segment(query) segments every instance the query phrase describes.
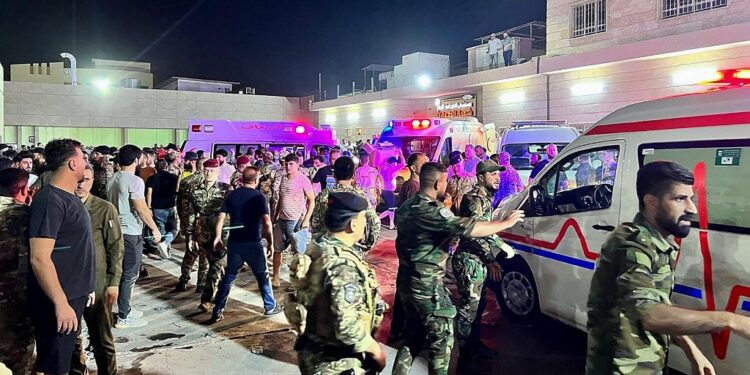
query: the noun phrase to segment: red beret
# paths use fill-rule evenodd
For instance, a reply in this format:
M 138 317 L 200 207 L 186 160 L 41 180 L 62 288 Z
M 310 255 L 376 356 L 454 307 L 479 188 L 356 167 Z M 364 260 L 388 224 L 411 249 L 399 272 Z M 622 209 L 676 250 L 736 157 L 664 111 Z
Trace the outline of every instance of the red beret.
M 206 168 L 217 168 L 221 165 L 219 165 L 219 161 L 215 159 L 208 159 L 203 163 L 203 167 Z
M 242 165 L 250 163 L 250 159 L 248 156 L 244 155 L 237 157 L 237 163 L 238 165 Z

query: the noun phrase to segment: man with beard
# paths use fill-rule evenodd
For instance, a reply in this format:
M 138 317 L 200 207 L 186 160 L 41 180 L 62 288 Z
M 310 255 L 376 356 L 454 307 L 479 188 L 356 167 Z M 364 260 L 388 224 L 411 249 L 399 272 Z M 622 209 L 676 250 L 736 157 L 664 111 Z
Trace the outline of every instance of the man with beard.
M 460 297 L 457 304 L 456 328 L 456 339 L 463 358 L 468 358 L 467 354 L 474 354 L 478 352 L 464 350 L 470 347 L 482 347 L 479 338 L 479 330 L 481 323 L 481 316 L 486 304 L 483 297 L 486 277 L 488 273 L 492 280 L 499 281 L 501 277 L 501 269 L 496 260 L 498 254 L 505 251 L 507 258 L 513 255 L 512 251 L 496 234 L 487 237 L 477 238 L 462 238 L 454 255 L 451 262 Z M 505 167 L 498 164 L 491 160 L 487 160 L 478 164 L 476 170 L 477 184 L 464 196 L 459 209 L 459 216 L 463 217 L 474 218 L 478 221 L 488 222 L 492 220 L 492 201 L 494 194 L 498 189 L 500 181 L 500 172 L 505 172 Z
M 672 306 L 670 297 L 674 284 L 674 267 L 679 248 L 670 237 L 683 238 L 689 234 L 691 222 L 696 220 L 696 207 L 692 200 L 694 178 L 692 173 L 677 163 L 658 161 L 643 166 L 638 173 L 636 187 L 639 204 L 639 212 L 631 223 L 622 223 L 612 234 L 602 248 L 592 280 L 588 301 L 588 348 L 585 374 L 661 374 L 665 368 L 670 341 L 683 350 L 693 366 L 693 374 L 716 374 L 711 364 L 688 335 L 716 332 L 729 329 L 750 340 L 750 318 L 724 311 L 696 311 Z
M 471 217 L 457 217 L 439 201 L 445 194 L 447 183 L 447 170 L 440 164 L 429 162 L 422 167 L 420 175 L 420 192 L 405 202 L 396 212 L 397 231 L 396 248 L 399 260 L 397 279 L 397 295 L 405 311 L 408 322 L 403 337 L 406 344 L 399 349 L 392 373 L 396 375 L 408 374 L 415 356 L 425 349 L 429 352 L 428 368 L 431 375 L 448 374 L 453 344 L 453 319 L 457 312 L 449 297 L 449 293 L 443 282 L 451 238 L 457 236 L 474 238 L 491 236 L 514 225 L 523 218 L 523 212 L 515 211 L 504 221 L 483 222 Z

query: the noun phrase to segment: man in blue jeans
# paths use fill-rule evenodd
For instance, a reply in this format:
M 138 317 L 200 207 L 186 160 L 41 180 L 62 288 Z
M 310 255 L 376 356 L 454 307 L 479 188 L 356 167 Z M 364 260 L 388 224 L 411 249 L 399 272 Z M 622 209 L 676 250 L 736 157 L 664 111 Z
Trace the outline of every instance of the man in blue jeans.
M 159 228 L 160 232 L 164 239 L 163 246 L 157 248 L 162 259 L 166 259 L 170 257 L 170 246 L 178 231 L 176 213 L 176 200 L 178 180 L 178 176 L 168 172 L 169 164 L 164 160 L 159 160 L 156 165 L 158 172 L 154 175 L 149 177 L 146 182 L 146 201 L 148 206 L 152 209 L 154 220 Z
M 214 242 L 214 248 L 223 248 L 222 237 L 225 217 L 229 213 L 230 221 L 228 243 L 227 263 L 225 275 L 221 281 L 215 299 L 215 304 L 210 322 L 214 323 L 223 319 L 223 313 L 231 287 L 244 263 L 249 265 L 258 283 L 261 292 L 266 316 L 274 315 L 281 312 L 282 308 L 275 300 L 268 271 L 267 262 L 273 255 L 273 242 L 272 229 L 268 203 L 264 195 L 252 187 L 257 185 L 259 171 L 257 167 L 249 166 L 242 173 L 243 186 L 231 192 L 224 202 L 216 224 L 216 238 Z M 266 239 L 266 252 L 263 251 L 262 239 Z

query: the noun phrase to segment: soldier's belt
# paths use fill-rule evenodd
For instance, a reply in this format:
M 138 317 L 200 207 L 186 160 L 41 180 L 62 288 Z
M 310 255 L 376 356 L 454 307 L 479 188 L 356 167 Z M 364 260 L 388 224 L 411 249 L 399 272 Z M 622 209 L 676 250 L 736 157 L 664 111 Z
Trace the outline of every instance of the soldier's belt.
M 351 358 L 362 359 L 362 353 L 354 352 L 352 347 L 327 345 L 321 344 L 311 339 L 306 335 L 300 335 L 297 339 L 294 346 L 294 350 L 298 351 L 305 350 L 321 354 L 325 357 L 339 358 Z

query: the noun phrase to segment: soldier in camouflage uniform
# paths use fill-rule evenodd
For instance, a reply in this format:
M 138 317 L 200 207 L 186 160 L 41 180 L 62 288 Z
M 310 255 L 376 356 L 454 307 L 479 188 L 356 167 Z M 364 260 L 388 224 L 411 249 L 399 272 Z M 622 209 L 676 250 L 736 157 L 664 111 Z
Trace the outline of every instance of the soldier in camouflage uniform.
M 454 151 L 449 155 L 450 165 L 448 172 L 448 182 L 446 190 L 446 196 L 445 203 L 454 213 L 458 214 L 460 205 L 464 195 L 470 191 L 476 184 L 477 180 L 475 176 L 465 171 L 465 165 L 460 153 L 459 151 Z
M 197 169 L 192 175 L 180 180 L 178 191 L 176 198 L 177 211 L 180 225 L 180 230 L 185 239 L 185 254 L 181 263 L 181 275 L 177 284 L 174 290 L 180 292 L 187 290 L 187 284 L 190 279 L 190 274 L 197 258 L 199 263 L 198 268 L 196 293 L 202 293 L 208 269 L 208 262 L 205 256 L 201 251 L 196 242 L 193 230 L 195 224 L 196 214 L 191 204 L 192 190 L 196 187 L 204 184 L 203 163 L 205 160 L 199 160 L 196 165 Z
M 20 169 L 11 168 L 0 171 L 0 331 L 3 337 L 0 341 L 0 362 L 5 364 L 15 374 L 31 374 L 34 348 L 34 331 L 30 315 L 27 311 L 26 294 L 27 285 L 26 280 L 29 269 L 29 245 L 27 225 L 28 223 L 29 207 L 19 202 L 25 202 L 28 196 L 28 173 Z
M 230 178 L 230 184 L 232 187 L 232 189 L 238 189 L 243 186 L 242 177 L 243 172 L 245 168 L 251 165 L 251 157 L 244 155 L 240 155 L 236 160 L 237 170 L 233 172 L 232 176 Z
M 451 263 L 460 297 L 458 303 L 456 321 L 456 340 L 461 350 L 468 345 L 479 344 L 479 329 L 481 322 L 481 316 L 485 306 L 483 295 L 485 287 L 485 280 L 488 273 L 494 281 L 499 281 L 501 276 L 501 269 L 495 258 L 503 251 L 512 256 L 512 251 L 495 233 L 489 237 L 477 238 L 462 238 L 455 253 L 451 259 Z M 477 164 L 476 171 L 478 184 L 464 196 L 459 211 L 459 216 L 474 218 L 479 221 L 488 222 L 492 220 L 492 200 L 495 192 L 498 188 L 500 179 L 499 173 L 506 169 L 490 159 Z
M 218 283 L 224 272 L 224 266 L 226 255 L 226 249 L 218 250 L 214 249 L 216 221 L 224 200 L 230 189 L 230 185 L 218 182 L 219 170 L 219 162 L 215 159 L 209 159 L 203 163 L 204 173 L 203 183 L 193 187 L 191 191 L 190 203 L 193 211 L 196 215 L 194 230 L 195 239 L 201 251 L 208 260 L 208 269 L 199 307 L 200 310 L 205 312 L 210 311 L 210 303 L 213 299 Z M 229 216 L 227 214 L 224 225 L 229 226 Z M 223 238 L 223 243 L 227 243 L 227 238 Z M 223 236 L 228 237 L 228 233 L 224 232 Z
M 282 170 L 281 166 L 273 161 L 273 153 L 270 151 L 265 151 L 263 158 L 263 164 L 260 168 L 260 174 L 261 178 L 259 180 L 258 188 L 264 195 L 268 201 L 271 211 L 269 212 L 275 212 L 274 190 L 274 186 L 276 182 L 276 178 Z
M 713 367 L 688 335 L 713 332 L 729 329 L 750 340 L 750 318 L 729 312 L 699 311 L 684 309 L 672 306 L 670 297 L 674 284 L 674 267 L 679 248 L 668 236 L 683 238 L 689 234 L 691 221 L 696 221 L 696 205 L 692 202 L 694 177 L 690 171 L 676 163 L 660 161 L 647 164 L 639 170 L 636 185 L 640 211 L 632 223 L 623 223 L 615 230 L 602 247 L 593 276 L 588 301 L 588 343 L 586 374 L 662 374 L 666 365 L 670 342 L 681 348 L 691 363 L 695 374 L 715 374 Z
M 311 230 L 315 237 L 321 236 L 326 232 L 325 223 L 325 216 L 328 209 L 329 197 L 331 193 L 340 192 L 350 192 L 367 199 L 367 197 L 361 189 L 353 185 L 353 177 L 355 165 L 352 159 L 348 157 L 339 157 L 334 164 L 334 177 L 336 180 L 336 184 L 328 187 L 320 192 L 316 198 L 315 206 L 311 218 Z M 364 237 L 357 245 L 364 252 L 370 251 L 376 243 L 380 234 L 381 224 L 380 220 L 375 210 L 369 202 L 366 212 L 367 224 Z
M 354 245 L 361 240 L 365 233 L 367 200 L 352 192 L 332 192 L 329 196 L 331 201 L 325 217 L 326 233 L 311 244 L 305 253 L 296 255 L 291 267 L 291 279 L 297 292 L 289 295 L 284 313 L 292 326 L 300 334 L 294 347 L 298 354 L 298 364 L 303 375 L 371 374 L 381 371 L 385 365 L 385 350 L 373 337 L 382 319 L 385 304 L 378 293 L 378 286 L 374 271 L 364 261 Z
M 443 282 L 448 256 L 448 247 L 453 237 L 487 237 L 512 226 L 523 217 L 523 212 L 514 211 L 504 222 L 479 222 L 473 218 L 456 216 L 438 200 L 444 196 L 447 185 L 447 174 L 444 166 L 431 162 L 423 165 L 420 174 L 420 192 L 405 202 L 396 212 L 397 231 L 396 248 L 399 259 L 399 268 L 397 278 L 397 294 L 409 319 L 404 334 L 405 345 L 399 349 L 392 373 L 396 375 L 408 374 L 414 357 L 424 349 L 429 351 L 428 367 L 431 375 L 447 374 L 453 345 L 453 319 L 457 312 L 449 297 L 449 293 Z

